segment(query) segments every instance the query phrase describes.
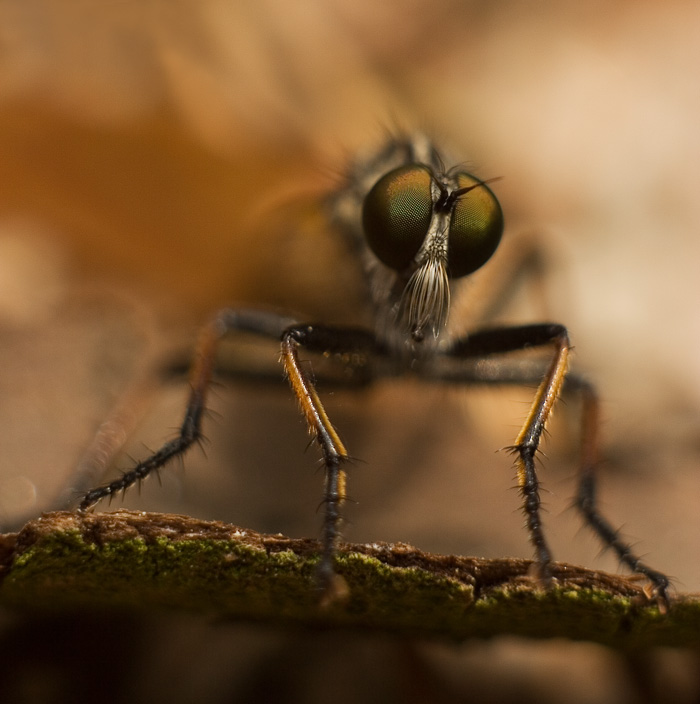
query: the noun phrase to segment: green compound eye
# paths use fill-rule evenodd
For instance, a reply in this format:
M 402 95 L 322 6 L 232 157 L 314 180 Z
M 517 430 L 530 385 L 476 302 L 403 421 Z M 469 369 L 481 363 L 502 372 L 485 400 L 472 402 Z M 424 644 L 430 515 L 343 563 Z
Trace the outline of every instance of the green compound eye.
M 504 225 L 502 209 L 493 192 L 482 182 L 465 171 L 456 175 L 459 189 L 469 188 L 468 192 L 458 197 L 452 212 L 448 238 L 448 265 L 449 275 L 454 278 L 464 276 L 478 270 L 493 254 L 501 241 Z
M 431 175 L 426 168 L 414 164 L 400 167 L 386 174 L 374 185 L 365 198 L 363 207 L 362 220 L 367 243 L 382 263 L 398 271 L 407 267 L 418 252 L 427 234 L 431 219 L 433 206 L 431 194 Z

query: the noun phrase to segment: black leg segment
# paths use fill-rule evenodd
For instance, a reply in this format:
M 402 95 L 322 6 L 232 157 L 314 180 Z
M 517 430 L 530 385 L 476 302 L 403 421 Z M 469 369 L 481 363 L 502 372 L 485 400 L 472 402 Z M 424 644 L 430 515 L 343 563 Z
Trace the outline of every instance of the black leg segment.
M 294 322 L 291 318 L 257 311 L 225 309 L 219 312 L 201 331 L 194 360 L 190 372 L 190 393 L 183 421 L 176 437 L 166 443 L 149 457 L 141 461 L 133 468 L 114 481 L 89 491 L 84 495 L 79 505 L 79 510 L 86 510 L 101 500 L 125 491 L 131 486 L 145 479 L 149 474 L 156 472 L 174 458 L 181 456 L 194 444 L 202 438 L 202 419 L 206 406 L 206 399 L 215 363 L 216 352 L 221 339 L 234 331 L 254 333 L 272 339 L 279 339 L 283 330 Z
M 373 335 L 365 331 L 312 325 L 290 327 L 282 336 L 282 362 L 291 387 L 306 420 L 309 431 L 315 438 L 321 450 L 325 472 L 324 515 L 322 538 L 322 554 L 317 573 L 322 603 L 330 603 L 343 597 L 347 591 L 345 583 L 335 572 L 333 564 L 340 536 L 342 520 L 341 509 L 346 497 L 346 474 L 344 465 L 349 458 L 345 447 L 328 417 L 312 381 L 302 367 L 298 354 L 298 347 L 321 353 L 336 353 L 369 358 L 381 350 Z
M 535 458 L 546 422 L 551 414 L 553 403 L 560 394 L 576 394 L 582 398 L 581 440 L 581 459 L 575 504 L 585 521 L 598 536 L 605 546 L 613 549 L 622 563 L 633 571 L 646 577 L 651 584 L 652 596 L 662 608 L 667 608 L 669 580 L 665 575 L 647 566 L 633 551 L 631 547 L 602 515 L 597 505 L 596 488 L 596 475 L 598 462 L 599 400 L 593 385 L 579 375 L 568 373 L 566 368 L 569 348 L 568 336 L 565 327 L 555 324 L 540 324 L 536 325 L 493 329 L 477 332 L 464 339 L 457 340 L 447 353 L 451 357 L 467 360 L 487 357 L 545 345 L 554 346 L 555 353 L 546 371 L 537 373 L 534 368 L 504 365 L 481 369 L 476 365 L 462 369 L 464 380 L 460 380 L 460 369 L 449 370 L 444 379 L 452 383 L 485 384 L 540 384 L 527 419 L 511 450 L 517 455 L 518 480 L 523 498 L 527 525 L 540 567 L 541 576 L 546 580 L 551 578 L 551 555 L 544 537 L 540 517 L 539 485 L 535 464 Z

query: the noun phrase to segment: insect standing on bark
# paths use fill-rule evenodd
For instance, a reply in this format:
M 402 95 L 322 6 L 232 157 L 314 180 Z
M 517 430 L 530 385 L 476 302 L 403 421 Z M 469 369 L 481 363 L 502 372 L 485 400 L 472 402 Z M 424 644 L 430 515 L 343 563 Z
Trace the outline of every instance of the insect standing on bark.
M 556 576 L 541 518 L 539 481 L 535 461 L 542 435 L 555 403 L 561 393 L 577 393 L 582 399 L 581 456 L 575 504 L 604 545 L 613 549 L 621 563 L 649 580 L 652 596 L 664 605 L 667 601 L 668 578 L 644 564 L 598 510 L 596 500 L 598 401 L 594 388 L 580 376 L 567 372 L 571 344 L 566 327 L 555 323 L 490 328 L 454 334 L 454 324 L 447 330 L 452 292 L 467 277 L 487 263 L 500 244 L 504 224 L 501 206 L 487 183 L 458 167 L 448 169 L 430 140 L 417 136 L 389 140 L 379 151 L 351 166 L 342 187 L 324 202 L 336 236 L 344 237 L 350 255 L 360 259 L 375 320 L 374 330 L 336 326 L 324 323 L 304 323 L 278 314 L 252 310 L 227 309 L 219 311 L 202 330 L 190 374 L 191 393 L 178 435 L 116 480 L 87 492 L 79 505 L 82 511 L 142 480 L 202 439 L 202 420 L 218 347 L 222 338 L 242 332 L 280 341 L 282 367 L 310 431 L 320 448 L 325 474 L 323 502 L 322 556 L 318 568 L 318 584 L 325 600 L 339 597 L 346 587 L 334 571 L 334 560 L 341 534 L 342 506 L 346 496 L 346 465 L 350 456 L 324 409 L 313 379 L 300 356 L 305 352 L 328 355 L 346 367 L 349 382 L 361 386 L 382 378 L 412 375 L 426 382 L 460 385 L 537 385 L 528 416 L 512 447 L 528 534 L 535 551 L 537 577 L 546 587 Z M 537 347 L 550 354 L 541 365 L 525 366 L 508 357 L 510 353 Z

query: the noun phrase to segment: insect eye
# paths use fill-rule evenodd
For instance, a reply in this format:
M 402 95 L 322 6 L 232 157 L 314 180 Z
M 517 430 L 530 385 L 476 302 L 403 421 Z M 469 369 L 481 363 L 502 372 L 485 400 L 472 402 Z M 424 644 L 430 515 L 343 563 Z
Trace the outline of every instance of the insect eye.
M 426 168 L 414 164 L 400 167 L 389 172 L 380 178 L 365 197 L 362 216 L 363 227 L 368 244 L 376 256 L 386 265 L 395 270 L 401 270 L 407 267 L 416 255 L 428 232 L 433 208 L 431 193 L 431 176 Z
M 457 199 L 452 212 L 448 241 L 448 256 L 449 272 L 451 277 L 461 277 L 476 271 L 492 256 L 501 240 L 504 224 L 501 206 L 492 191 L 482 182 L 470 174 L 464 172 L 456 175 L 459 189 L 472 188 Z

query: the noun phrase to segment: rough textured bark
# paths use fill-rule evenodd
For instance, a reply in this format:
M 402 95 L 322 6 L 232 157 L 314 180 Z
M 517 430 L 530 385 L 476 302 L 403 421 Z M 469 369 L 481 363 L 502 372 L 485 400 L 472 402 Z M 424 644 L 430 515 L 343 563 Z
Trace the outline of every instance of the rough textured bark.
M 507 634 L 538 638 L 563 637 L 588 640 L 626 649 L 659 645 L 700 646 L 700 598 L 696 595 L 677 595 L 667 615 L 646 599 L 641 584 L 631 579 L 557 563 L 557 585 L 545 592 L 528 575 L 532 561 L 508 558 L 495 560 L 427 554 L 405 544 L 342 545 L 336 565 L 351 589 L 347 601 L 320 609 L 313 581 L 319 548 L 317 541 L 260 534 L 233 526 L 176 515 L 120 511 L 112 513 L 80 514 L 68 512 L 49 513 L 27 524 L 19 533 L 0 537 L 0 605 L 22 611 L 52 611 L 74 608 L 110 608 L 173 609 L 199 613 L 218 619 L 248 619 L 283 625 L 366 628 L 392 633 L 458 641 Z

